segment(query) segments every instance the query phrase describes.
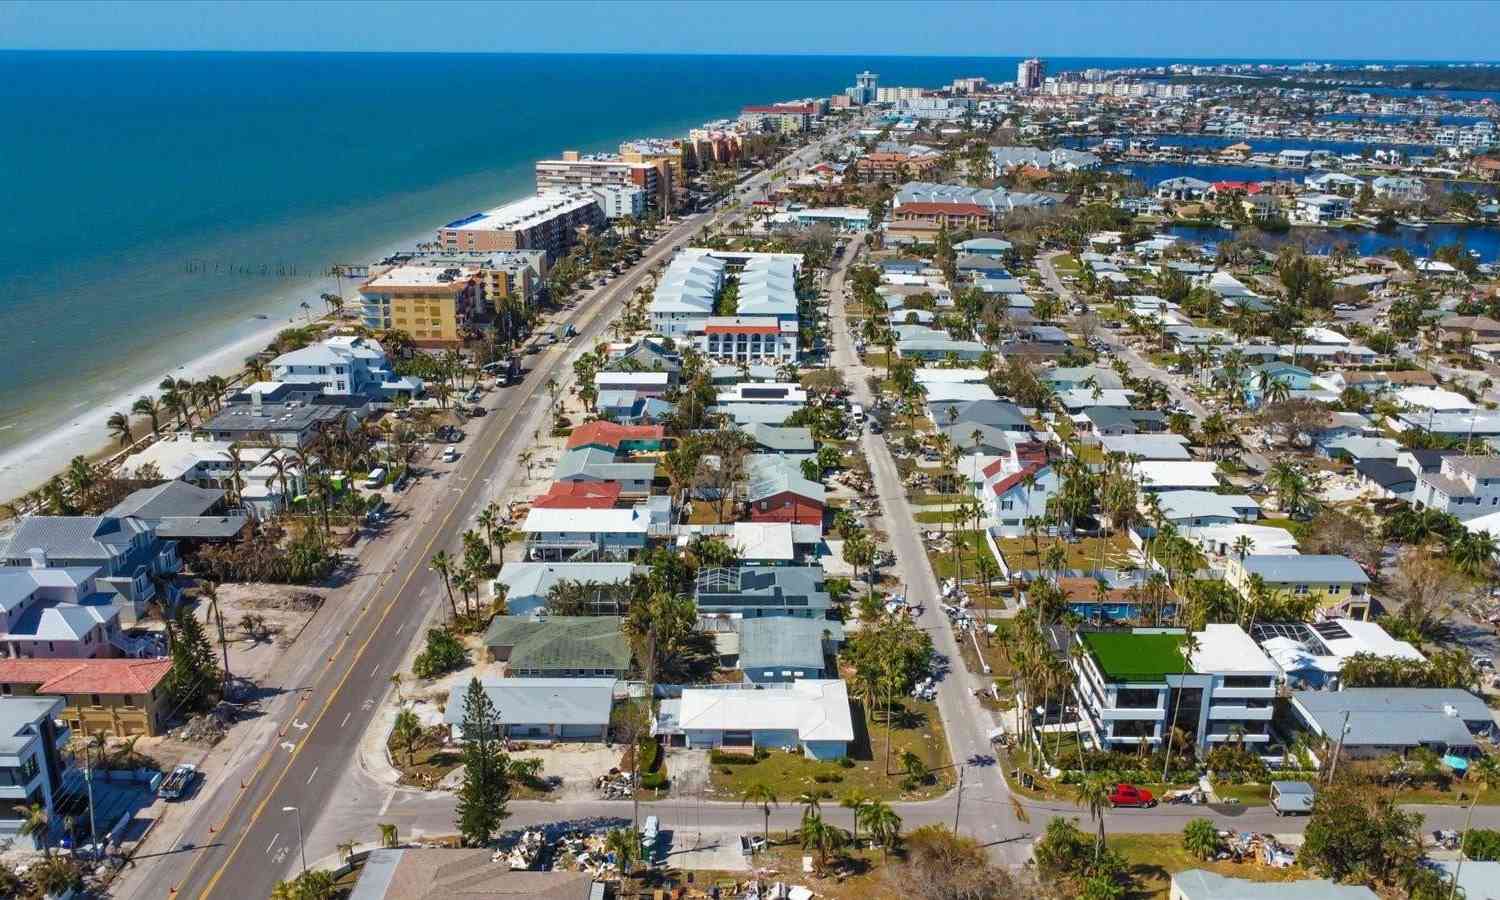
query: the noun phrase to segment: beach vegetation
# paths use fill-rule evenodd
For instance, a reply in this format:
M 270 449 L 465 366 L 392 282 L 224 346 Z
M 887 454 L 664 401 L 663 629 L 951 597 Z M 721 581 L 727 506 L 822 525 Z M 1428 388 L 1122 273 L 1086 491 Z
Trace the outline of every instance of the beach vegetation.
M 464 748 L 462 753 L 464 773 L 458 792 L 456 815 L 459 833 L 467 845 L 482 846 L 490 842 L 507 816 L 507 802 L 510 796 L 510 763 L 503 751 L 503 728 L 499 714 L 478 679 L 472 678 L 466 690 L 464 699 L 463 726 Z

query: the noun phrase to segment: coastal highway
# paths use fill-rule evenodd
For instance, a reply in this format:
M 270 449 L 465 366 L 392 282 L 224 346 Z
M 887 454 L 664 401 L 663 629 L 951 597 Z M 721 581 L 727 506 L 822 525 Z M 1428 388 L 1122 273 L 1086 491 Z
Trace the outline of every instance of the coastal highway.
M 522 384 L 503 390 L 500 410 L 470 423 L 477 430 L 455 469 L 443 477 L 450 503 L 428 511 L 425 518 L 412 524 L 394 564 L 372 577 L 356 579 L 352 590 L 365 594 L 346 606 L 353 617 L 320 666 L 305 682 L 296 705 L 279 717 L 281 728 L 232 797 L 202 809 L 172 852 L 145 863 L 152 870 L 130 884 L 130 896 L 268 897 L 275 882 L 300 869 L 298 834 L 313 830 L 343 772 L 355 765 L 360 739 L 390 689 L 389 676 L 397 671 L 443 595 L 442 584 L 426 563 L 437 550 L 457 548 L 459 536 L 489 497 L 483 485 L 497 481 L 504 485 L 517 466 L 517 457 L 530 445 L 531 419 L 548 400 L 545 384 L 554 377 L 560 384 L 572 375 L 566 361 L 574 354 L 565 344 L 528 359 L 529 370 Z M 669 229 L 637 265 L 560 316 L 552 324 L 573 324 L 579 333 L 573 347 L 592 347 L 647 275 L 710 221 L 707 214 L 688 217 Z M 372 819 L 337 823 L 351 839 L 368 839 L 375 825 Z M 762 172 L 741 185 L 757 197 L 770 178 Z M 810 145 L 782 162 L 782 167 L 804 161 L 817 150 Z

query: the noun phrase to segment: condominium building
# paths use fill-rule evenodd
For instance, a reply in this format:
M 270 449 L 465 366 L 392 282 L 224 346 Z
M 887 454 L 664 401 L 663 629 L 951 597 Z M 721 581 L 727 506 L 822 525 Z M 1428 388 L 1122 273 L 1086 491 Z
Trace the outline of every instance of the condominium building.
M 593 189 L 607 220 L 614 221 L 629 217 L 639 220 L 645 216 L 647 209 L 647 199 L 645 190 L 634 186 L 602 186 Z
M 709 317 L 704 319 L 696 336 L 697 350 L 709 358 L 727 363 L 778 364 L 796 361 L 798 354 L 798 326 L 796 321 L 779 320 L 769 316 L 736 316 L 732 317 Z
M 680 188 L 686 184 L 688 161 L 685 157 L 683 144 L 680 140 L 657 139 L 639 139 L 623 142 L 619 148 L 619 155 L 627 162 L 658 164 L 663 162 L 669 169 L 674 186 Z
M 374 400 L 386 400 L 399 395 L 414 397 L 424 391 L 421 379 L 394 374 L 381 345 L 373 339 L 348 335 L 340 335 L 281 355 L 271 361 L 272 381 L 319 386 L 325 394 L 345 396 L 365 396 Z
M 924 178 L 933 174 L 941 163 L 940 154 L 925 154 L 913 155 L 902 152 L 872 152 L 859 159 L 855 165 L 861 177 L 880 179 L 913 178 Z
M 703 127 L 691 130 L 684 147 L 690 147 L 693 155 L 694 165 L 701 169 L 709 163 L 722 164 L 732 162 L 740 156 L 742 149 L 740 133 L 726 128 Z
M 540 249 L 482 252 L 473 251 L 405 253 L 388 261 L 394 263 L 441 268 L 475 269 L 480 289 L 479 302 L 485 308 L 500 311 L 505 300 L 513 299 L 522 305 L 531 305 L 541 290 L 550 267 L 547 251 Z
M 419 347 L 456 347 L 464 341 L 463 328 L 476 309 L 481 290 L 477 267 L 440 268 L 436 266 L 398 265 L 378 274 L 360 287 L 362 324 L 373 330 L 397 329 L 407 332 Z
M 1045 79 L 1046 66 L 1043 61 L 1037 58 L 1029 58 L 1019 63 L 1017 69 L 1017 76 L 1016 83 L 1018 88 L 1023 91 L 1032 91 L 1040 89 Z
M 804 132 L 810 129 L 819 112 L 817 104 L 809 102 L 803 103 L 748 106 L 741 110 L 740 123 L 752 131 L 778 132 L 783 134 Z
M 538 194 L 579 191 L 611 186 L 638 187 L 646 192 L 648 209 L 665 213 L 671 211 L 671 167 L 665 162 L 631 162 L 615 154 L 580 154 L 577 150 L 564 151 L 561 158 L 538 161 L 534 167 Z
M 1131 631 L 1078 631 L 1073 637 L 1082 652 L 1072 656 L 1073 690 L 1079 704 L 1081 726 L 1102 749 L 1130 752 L 1145 743 L 1150 751 L 1159 748 L 1171 730 L 1179 731 L 1200 750 L 1241 738 L 1251 747 L 1269 742 L 1278 668 L 1244 630 L 1235 624 L 1211 624 L 1193 635 L 1194 648 L 1187 653 L 1186 633 L 1179 629 L 1135 629 Z
M 545 192 L 533 197 L 525 198 L 488 211 L 474 213 L 437 229 L 437 242 L 446 251 L 488 252 L 533 249 L 545 250 L 552 261 L 560 258 L 576 242 L 580 231 L 605 227 L 605 214 L 597 196 L 590 190 L 567 192 Z

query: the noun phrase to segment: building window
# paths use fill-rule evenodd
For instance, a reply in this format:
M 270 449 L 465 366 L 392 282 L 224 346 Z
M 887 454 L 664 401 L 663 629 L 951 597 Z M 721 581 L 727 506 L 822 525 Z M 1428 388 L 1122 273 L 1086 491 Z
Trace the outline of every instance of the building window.
M 91 706 L 102 706 L 101 696 L 97 694 L 91 694 L 90 696 Z

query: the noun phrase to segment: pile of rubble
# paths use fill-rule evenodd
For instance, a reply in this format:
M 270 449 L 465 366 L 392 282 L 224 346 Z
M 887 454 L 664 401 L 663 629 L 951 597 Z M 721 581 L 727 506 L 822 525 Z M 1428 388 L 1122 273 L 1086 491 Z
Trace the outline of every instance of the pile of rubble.
M 612 770 L 609 774 L 598 776 L 596 780 L 596 788 L 603 799 L 630 799 L 633 795 L 632 778 L 630 773 Z
M 1220 832 L 1221 837 L 1225 838 L 1224 847 L 1217 855 L 1218 859 L 1239 862 L 1254 862 L 1274 868 L 1288 868 L 1295 864 L 1296 852 L 1281 843 L 1273 835 L 1266 833 L 1238 832 Z
M 255 609 L 270 609 L 304 613 L 315 611 L 324 603 L 324 597 L 317 593 L 304 590 L 294 591 L 274 591 L 263 593 L 256 593 L 240 602 L 242 606 Z
M 561 836 L 555 843 L 557 854 L 554 868 L 586 872 L 596 879 L 603 879 L 619 869 L 619 864 L 614 854 L 605 848 L 607 831 L 588 832 L 580 831 L 569 831 Z
M 491 860 L 496 862 L 505 861 L 511 871 L 533 871 L 542 869 L 543 852 L 547 845 L 544 833 L 538 830 L 528 830 L 523 832 L 516 844 L 508 851 L 496 851 Z
M 194 716 L 174 734 L 175 738 L 181 741 L 209 746 L 213 746 L 225 736 L 229 727 L 239 720 L 240 705 L 226 701 L 221 701 L 207 712 Z

